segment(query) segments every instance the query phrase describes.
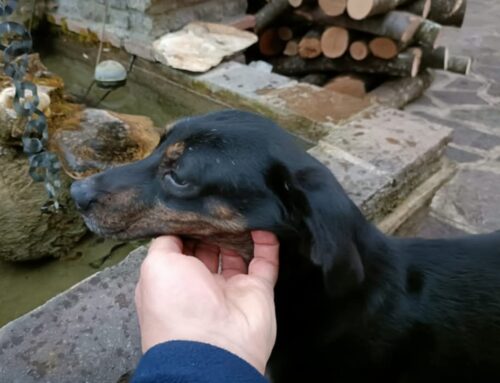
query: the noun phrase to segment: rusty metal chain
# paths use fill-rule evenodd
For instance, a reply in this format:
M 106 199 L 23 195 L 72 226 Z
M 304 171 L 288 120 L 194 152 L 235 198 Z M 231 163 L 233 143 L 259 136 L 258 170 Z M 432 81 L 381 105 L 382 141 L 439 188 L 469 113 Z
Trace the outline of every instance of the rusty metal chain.
M 32 39 L 29 31 L 20 23 L 6 21 L 0 24 L 0 49 L 3 53 L 4 73 L 13 80 L 15 91 L 13 103 L 18 118 L 27 117 L 27 121 L 22 138 L 23 148 L 29 159 L 29 173 L 35 182 L 43 182 L 49 199 L 42 208 L 43 212 L 58 211 L 61 207 L 58 198 L 61 187 L 60 173 L 61 167 L 56 154 L 47 151 L 48 137 L 48 127 L 46 117 L 42 111 L 38 109 L 39 99 L 36 84 L 24 80 L 30 62 L 28 56 L 32 49 Z M 0 16 L 10 16 L 17 7 L 17 0 L 0 1 Z

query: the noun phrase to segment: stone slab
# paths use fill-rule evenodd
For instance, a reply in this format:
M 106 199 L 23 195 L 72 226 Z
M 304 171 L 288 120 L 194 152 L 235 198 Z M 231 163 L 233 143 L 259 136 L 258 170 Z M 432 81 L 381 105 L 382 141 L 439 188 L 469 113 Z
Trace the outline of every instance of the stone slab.
M 436 194 L 431 205 L 431 215 L 447 224 L 469 233 L 482 233 L 500 230 L 500 165 L 494 162 L 462 168 L 451 181 Z
M 140 337 L 133 299 L 140 264 L 146 253 L 146 248 L 139 248 L 133 252 L 121 263 L 96 274 L 80 283 L 31 312 L 8 324 L 0 329 L 0 383 L 66 383 L 83 382 L 116 383 L 121 375 L 135 368 L 140 356 Z

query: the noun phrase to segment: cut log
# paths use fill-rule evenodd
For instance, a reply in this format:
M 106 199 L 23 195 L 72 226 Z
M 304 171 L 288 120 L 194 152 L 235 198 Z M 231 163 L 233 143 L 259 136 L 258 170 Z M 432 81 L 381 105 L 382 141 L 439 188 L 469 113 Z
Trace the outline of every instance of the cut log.
M 321 37 L 321 49 L 323 53 L 326 57 L 333 58 L 337 58 L 343 56 L 347 51 L 349 47 L 349 33 L 347 29 L 340 27 L 328 27 L 323 33 Z
M 318 86 L 323 86 L 330 78 L 332 76 L 324 73 L 312 73 L 302 77 L 299 81 L 299 82 L 306 83 Z
M 460 74 L 468 75 L 470 72 L 472 63 L 472 59 L 470 57 L 458 56 L 451 56 L 448 58 L 448 62 L 447 69 L 448 71 Z
M 350 55 L 353 59 L 357 61 L 361 61 L 367 58 L 369 54 L 369 50 L 368 43 L 367 43 L 363 40 L 356 40 L 350 44 L 349 51 Z
M 347 5 L 347 0 L 318 0 L 318 4 L 325 14 L 331 16 L 338 16 L 344 13 L 346 9 Z
M 424 71 L 416 77 L 410 78 L 400 78 L 385 82 L 370 93 L 370 96 L 378 103 L 385 106 L 398 109 L 404 107 L 410 102 L 420 97 L 432 82 L 433 78 L 432 74 L 428 71 Z
M 348 75 L 340 75 L 335 77 L 329 81 L 324 85 L 324 88 L 335 92 L 349 95 L 355 97 L 362 98 L 367 95 L 367 91 L 366 86 L 364 80 L 360 76 L 347 74 Z
M 442 46 L 432 50 L 428 50 L 424 49 L 423 52 L 422 63 L 422 67 L 427 68 L 439 69 L 443 70 L 447 70 L 448 65 L 449 53 L 448 48 Z
M 432 3 L 430 13 L 428 17 L 432 20 L 440 24 L 445 25 L 449 25 L 458 27 L 462 26 L 465 16 L 467 3 L 466 4 L 466 0 L 433 0 Z
M 408 12 L 413 13 L 426 19 L 429 15 L 431 10 L 432 0 L 415 0 L 413 1 L 403 5 L 400 9 L 400 10 Z M 438 0 L 433 0 L 436 1 L 440 1 Z
M 441 25 L 433 21 L 429 20 L 423 20 L 423 21 L 415 34 L 414 39 L 420 45 L 428 49 L 432 49 L 436 48 L 436 43 L 442 29 Z
M 371 73 L 381 73 L 399 77 L 413 77 L 417 75 L 420 67 L 421 57 L 413 51 L 409 50 L 400 53 L 397 57 L 391 60 L 386 60 L 370 57 L 363 61 L 356 61 L 347 56 L 336 59 L 331 59 L 324 57 L 317 58 L 313 60 L 306 60 L 297 56 L 295 57 L 279 58 L 271 60 L 274 71 L 281 74 L 291 76 L 298 76 L 305 75 L 312 72 L 348 72 Z
M 255 27 L 255 17 L 256 16 L 247 14 L 248 15 L 246 15 L 242 17 L 231 21 L 228 25 L 234 27 L 238 29 L 245 30 L 254 29 Z
M 283 51 L 286 43 L 279 38 L 278 32 L 276 28 L 269 28 L 260 34 L 258 43 L 259 49 L 262 55 L 267 56 L 275 56 L 281 54 Z
M 337 26 L 349 29 L 373 34 L 379 36 L 389 37 L 403 44 L 409 43 L 413 38 L 416 32 L 419 28 L 423 20 L 422 18 L 411 13 L 399 11 L 392 11 L 383 16 L 379 16 L 359 21 L 351 19 L 345 15 L 334 17 L 326 15 L 320 8 L 309 11 L 302 10 L 296 14 L 308 21 L 312 21 L 318 25 L 329 26 Z
M 386 13 L 405 3 L 410 0 L 347 0 L 347 12 L 349 16 L 353 19 L 358 20 L 362 20 L 372 16 Z
M 288 0 L 288 2 L 292 7 L 296 8 L 309 4 L 311 4 L 315 1 L 313 0 Z
M 255 14 L 255 32 L 259 32 L 268 26 L 278 17 L 287 10 L 290 6 L 288 0 L 271 0 Z
M 278 35 L 279 38 L 284 41 L 288 41 L 292 39 L 294 37 L 294 33 L 292 29 L 292 28 L 285 26 L 281 26 L 283 27 L 279 27 L 277 31 Z
M 286 56 L 294 56 L 298 55 L 299 49 L 299 41 L 298 39 L 294 39 L 287 42 L 284 51 L 283 49 L 283 54 Z
M 299 44 L 298 51 L 300 57 L 310 59 L 315 58 L 321 55 L 322 51 L 321 44 L 321 33 L 317 30 L 311 30 L 301 39 Z
M 389 38 L 385 37 L 376 37 L 369 42 L 369 48 L 371 53 L 376 57 L 384 59 L 391 59 L 397 56 L 400 50 L 397 42 Z

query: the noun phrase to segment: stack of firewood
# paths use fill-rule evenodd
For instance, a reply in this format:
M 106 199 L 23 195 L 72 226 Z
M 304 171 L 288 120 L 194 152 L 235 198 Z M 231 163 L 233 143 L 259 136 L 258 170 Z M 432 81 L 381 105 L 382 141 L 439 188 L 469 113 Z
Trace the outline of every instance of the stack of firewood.
M 254 29 L 259 35 L 259 54 L 272 64 L 275 72 L 290 76 L 335 90 L 361 96 L 387 79 L 402 78 L 416 78 L 425 73 L 427 68 L 440 69 L 467 75 L 471 66 L 471 58 L 451 55 L 446 47 L 436 45 L 443 25 L 460 27 L 464 19 L 467 0 L 269 0 L 254 16 Z

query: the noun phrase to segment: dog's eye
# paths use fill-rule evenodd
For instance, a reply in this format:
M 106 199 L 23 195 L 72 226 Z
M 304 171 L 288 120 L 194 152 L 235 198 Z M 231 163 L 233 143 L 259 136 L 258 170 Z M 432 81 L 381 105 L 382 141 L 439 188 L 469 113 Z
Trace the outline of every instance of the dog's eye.
M 174 171 L 171 170 L 164 174 L 164 181 L 174 186 L 179 188 L 183 188 L 189 186 L 189 184 L 187 181 L 181 180 L 178 176 Z

